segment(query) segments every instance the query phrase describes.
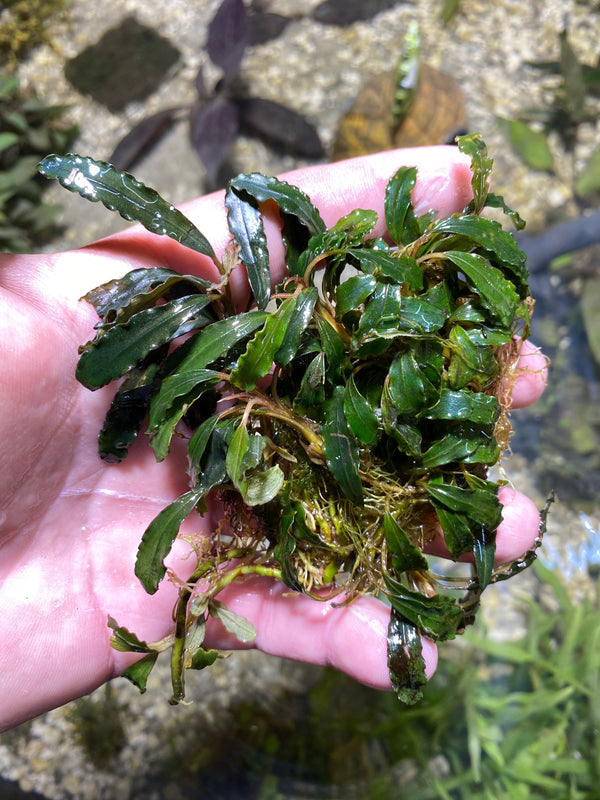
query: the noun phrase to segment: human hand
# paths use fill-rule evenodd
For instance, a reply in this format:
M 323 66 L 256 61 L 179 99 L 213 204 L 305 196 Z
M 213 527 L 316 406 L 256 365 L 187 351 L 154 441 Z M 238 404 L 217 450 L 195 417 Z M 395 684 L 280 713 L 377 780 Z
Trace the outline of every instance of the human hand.
M 3 446 L 0 455 L 0 607 L 4 642 L 0 658 L 0 730 L 82 695 L 124 670 L 133 657 L 110 648 L 108 614 L 149 642 L 165 637 L 177 589 L 166 580 L 154 596 L 147 595 L 133 573 L 140 536 L 157 512 L 188 488 L 182 483 L 184 451 L 177 447 L 160 466 L 144 442 L 138 442 L 120 466 L 107 466 L 96 456 L 96 437 L 111 397 L 111 388 L 91 393 L 74 379 L 78 346 L 89 338 L 96 318 L 92 308 L 77 299 L 90 289 L 133 268 L 158 265 L 215 278 L 212 262 L 166 238 L 154 237 L 136 225 L 125 231 L 81 250 L 49 256 L 4 256 L 0 261 L 0 354 L 5 376 L 0 425 Z M 230 608 L 250 620 L 259 632 L 252 646 L 273 654 L 337 667 L 371 686 L 390 688 L 386 657 L 386 640 L 389 609 L 374 598 L 362 598 L 342 609 L 288 592 L 283 585 L 259 579 L 228 587 L 221 596 Z M 384 186 L 402 163 L 418 166 L 418 182 L 413 195 L 418 214 L 434 207 L 442 216 L 462 209 L 470 198 L 469 160 L 453 147 L 389 152 L 347 162 L 295 171 L 285 178 L 307 191 L 328 225 L 355 207 L 374 208 L 382 221 Z M 513 560 L 530 547 L 538 532 L 538 512 L 528 499 L 505 486 L 500 492 L 505 514 L 497 535 L 497 561 Z M 229 239 L 221 192 L 187 204 L 183 209 L 221 253 Z M 543 388 L 543 358 L 526 342 L 522 350 L 522 367 L 513 391 L 514 408 L 534 403 Z M 283 269 L 283 249 L 276 217 L 267 212 L 266 229 L 273 263 Z M 205 644 L 221 648 L 242 646 L 211 619 Z M 178 541 L 168 564 L 185 572 L 186 545 Z M 194 532 L 210 534 L 217 522 L 210 513 L 194 521 Z M 436 647 L 425 639 L 424 648 L 428 676 L 436 669 Z M 234 289 L 240 299 L 248 292 L 242 272 L 235 277 Z

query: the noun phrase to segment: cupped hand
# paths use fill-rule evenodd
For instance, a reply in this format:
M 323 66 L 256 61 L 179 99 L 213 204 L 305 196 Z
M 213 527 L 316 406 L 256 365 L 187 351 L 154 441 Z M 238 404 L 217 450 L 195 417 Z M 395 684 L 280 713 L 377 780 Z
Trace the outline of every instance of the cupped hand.
M 83 249 L 54 255 L 0 256 L 0 362 L 3 372 L 0 415 L 0 619 L 0 731 L 91 691 L 123 670 L 133 658 L 109 647 L 108 614 L 149 642 L 166 636 L 177 589 L 165 580 L 156 595 L 147 595 L 133 573 L 140 536 L 157 512 L 185 490 L 182 450 L 177 448 L 159 465 L 144 441 L 137 442 L 123 464 L 108 466 L 96 454 L 96 437 L 112 395 L 111 387 L 91 393 L 74 379 L 78 346 L 93 336 L 94 309 L 78 300 L 87 290 L 140 266 L 163 266 L 212 278 L 213 263 L 167 238 L 153 236 L 137 226 Z M 362 598 L 344 608 L 288 594 L 282 585 L 259 579 L 228 587 L 224 599 L 231 608 L 251 620 L 259 633 L 253 645 L 266 652 L 318 664 L 330 664 L 372 686 L 390 688 L 385 652 L 389 610 L 374 598 Z M 469 162 L 456 148 L 442 147 L 389 152 L 341 163 L 299 170 L 283 177 L 307 191 L 329 226 L 354 207 L 373 208 L 383 220 L 384 188 L 390 176 L 402 165 L 418 166 L 418 180 L 413 197 L 418 214 L 435 208 L 442 216 L 462 209 L 471 197 Z M 533 503 L 516 491 L 503 488 L 504 518 L 497 535 L 497 559 L 506 562 L 529 548 L 537 534 L 539 518 Z M 222 193 L 212 194 L 181 207 L 221 253 L 229 240 Z M 544 359 L 528 342 L 520 353 L 523 368 L 513 388 L 513 407 L 534 403 L 544 388 Z M 275 210 L 266 207 L 266 230 L 275 269 L 283 270 L 283 249 Z M 218 647 L 240 646 L 211 620 L 207 644 Z M 217 521 L 208 514 L 185 523 L 190 531 L 209 534 Z M 186 547 L 179 541 L 170 557 L 171 566 L 185 570 Z M 434 644 L 423 642 L 428 675 L 434 671 L 437 657 Z M 242 270 L 234 282 L 240 300 L 248 290 Z M 375 235 L 385 233 L 382 221 Z

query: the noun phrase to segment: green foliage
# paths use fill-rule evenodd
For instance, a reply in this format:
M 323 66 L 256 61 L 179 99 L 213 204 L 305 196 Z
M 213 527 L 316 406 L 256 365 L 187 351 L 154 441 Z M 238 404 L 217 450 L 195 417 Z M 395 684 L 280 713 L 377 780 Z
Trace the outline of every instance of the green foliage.
M 21 92 L 17 77 L 0 74 L 0 250 L 7 252 L 28 252 L 51 231 L 60 207 L 42 202 L 44 185 L 37 174 L 37 166 L 40 156 L 51 150 L 62 153 L 70 146 L 77 132 L 76 128 L 65 125 L 62 119 L 66 110 L 64 106 L 45 106 L 35 94 Z
M 154 594 L 166 573 L 165 561 L 184 520 L 196 510 L 203 514 L 207 493 L 217 492 L 228 523 L 202 552 L 178 599 L 175 633 L 162 643 L 142 643 L 112 620 L 115 645 L 148 654 L 129 676 L 142 690 L 156 653 L 170 646 L 174 703 L 184 698 L 184 669 L 203 667 L 215 659 L 202 651 L 206 618 L 211 613 L 227 626 L 233 622 L 215 599 L 226 584 L 254 573 L 282 579 L 291 589 L 322 600 L 343 595 L 343 603 L 365 593 L 384 594 L 393 608 L 388 645 L 388 661 L 398 696 L 413 703 L 420 696 L 424 675 L 418 632 L 439 640 L 451 639 L 472 621 L 480 593 L 489 584 L 519 571 L 535 557 L 531 552 L 512 565 L 494 569 L 495 533 L 502 517 L 497 484 L 485 479 L 487 467 L 497 461 L 508 437 L 507 411 L 493 395 L 517 355 L 509 343 L 518 328 L 527 337 L 529 302 L 525 259 L 510 233 L 478 214 L 486 205 L 490 161 L 478 136 L 461 138 L 459 146 L 472 157 L 474 199 L 464 212 L 445 219 L 417 216 L 410 200 L 417 170 L 403 167 L 391 178 L 386 189 L 384 214 L 392 245 L 370 235 L 377 221 L 373 211 L 355 210 L 327 229 L 317 209 L 301 191 L 276 179 L 253 174 L 233 180 L 225 195 L 233 243 L 220 263 L 206 237 L 154 192 L 107 164 L 73 155 L 46 157 L 39 169 L 65 186 L 209 257 L 219 267 L 220 279 L 213 284 L 163 268 L 136 270 L 87 294 L 100 318 L 95 338 L 82 347 L 76 377 L 92 390 L 124 376 L 100 433 L 100 454 L 109 460 L 121 460 L 140 431 L 147 409 L 147 433 L 158 462 L 167 457 L 173 435 L 188 437 L 189 490 L 161 511 L 143 534 L 134 571 L 147 591 Z M 431 569 L 423 550 L 441 529 L 453 560 L 472 553 L 475 572 L 453 585 L 468 592 L 464 601 L 445 590 L 453 583 Z M 288 276 L 273 288 L 260 205 L 267 200 L 280 206 L 287 244 Z M 228 280 L 237 258 L 247 269 L 251 298 L 245 310 L 234 308 Z M 249 637 L 248 629 L 238 622 L 229 628 Z
M 531 169 L 555 173 L 556 169 L 553 155 L 548 143 L 548 133 L 557 133 L 565 153 L 576 154 L 580 127 L 583 123 L 595 122 L 596 114 L 589 100 L 600 96 L 600 58 L 595 66 L 581 63 L 571 45 L 566 28 L 559 34 L 559 60 L 546 62 L 533 62 L 528 65 L 551 76 L 553 100 L 542 109 L 525 109 L 517 119 L 498 118 L 498 125 L 515 152 Z M 590 198 L 600 191 L 600 146 L 592 151 L 580 173 L 573 176 L 573 187 L 577 196 L 582 199 Z
M 47 24 L 54 18 L 63 17 L 68 7 L 68 0 L 4 0 L 0 22 L 0 64 L 4 64 L 11 69 L 16 66 L 20 58 L 32 48 L 48 40 Z

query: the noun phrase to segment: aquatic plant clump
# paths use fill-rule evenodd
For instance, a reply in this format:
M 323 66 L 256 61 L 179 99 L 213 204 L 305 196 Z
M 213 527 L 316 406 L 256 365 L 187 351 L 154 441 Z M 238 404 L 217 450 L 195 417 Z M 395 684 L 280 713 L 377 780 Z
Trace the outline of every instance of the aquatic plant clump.
M 439 641 L 451 639 L 473 621 L 481 593 L 491 583 L 520 571 L 536 557 L 533 550 L 511 564 L 494 567 L 495 534 L 502 517 L 497 485 L 487 474 L 507 447 L 510 429 L 507 411 L 518 356 L 515 335 L 527 337 L 531 310 L 525 256 L 499 222 L 480 215 L 485 206 L 502 209 L 519 227 L 524 223 L 487 186 L 492 163 L 478 135 L 459 138 L 459 148 L 471 156 L 473 199 L 463 212 L 446 218 L 416 215 L 411 200 L 417 169 L 403 166 L 387 183 L 384 218 L 391 242 L 371 236 L 378 217 L 373 211 L 356 209 L 328 229 L 315 206 L 299 188 L 257 173 L 232 179 L 224 195 L 232 241 L 221 260 L 196 226 L 150 189 L 105 163 L 78 156 L 48 156 L 40 166 L 41 172 L 84 196 L 210 257 L 220 272 L 216 283 L 161 267 L 137 269 L 86 294 L 100 317 L 95 338 L 81 348 L 76 378 L 91 391 L 122 378 L 99 435 L 99 455 L 109 462 L 121 461 L 142 429 L 159 462 L 167 456 L 173 436 L 186 437 L 189 490 L 159 513 L 142 536 L 134 572 L 151 595 L 168 573 L 164 562 L 187 516 L 205 512 L 208 493 L 217 495 L 225 515 L 210 539 L 192 540 L 198 562 L 187 580 L 169 575 L 180 586 L 173 634 L 160 642 L 148 644 L 110 618 L 114 647 L 144 654 L 125 674 L 142 690 L 160 651 L 171 648 L 173 703 L 183 699 L 185 670 L 207 667 L 223 654 L 203 644 L 209 614 L 246 642 L 256 634 L 252 626 L 219 601 L 219 592 L 231 582 L 262 574 L 283 581 L 291 591 L 346 605 L 365 593 L 383 597 L 391 607 L 387 654 L 393 685 L 404 702 L 418 700 L 425 680 L 420 634 Z M 260 203 L 276 202 L 283 220 L 287 276 L 273 288 Z M 473 554 L 471 574 L 461 578 L 433 566 L 428 552 L 442 536 L 452 561 Z M 228 279 L 240 263 L 246 270 L 252 296 L 246 308 L 235 307 Z

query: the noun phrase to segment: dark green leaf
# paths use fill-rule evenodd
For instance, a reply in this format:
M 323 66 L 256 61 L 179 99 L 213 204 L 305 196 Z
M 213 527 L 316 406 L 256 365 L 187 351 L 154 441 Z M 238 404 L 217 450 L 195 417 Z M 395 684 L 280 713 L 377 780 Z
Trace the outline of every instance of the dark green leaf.
M 360 305 L 366 301 L 377 285 L 376 279 L 370 275 L 357 275 L 349 278 L 340 284 L 337 289 L 336 298 L 336 318 L 341 320 L 345 314 L 349 311 L 357 309 Z
M 339 334 L 337 329 L 328 321 L 320 316 L 316 316 L 316 322 L 327 363 L 327 377 L 331 380 L 336 382 L 340 380 L 347 360 L 347 357 L 344 343 Z
M 73 154 L 61 155 L 49 155 L 39 164 L 39 172 L 49 178 L 56 178 L 65 188 L 95 202 L 100 201 L 110 210 L 116 210 L 124 219 L 138 221 L 151 232 L 171 237 L 183 245 L 207 256 L 217 263 L 213 248 L 200 231 L 180 212 L 172 205 L 163 200 L 157 192 L 141 183 L 128 173 L 118 171 L 108 163 Z
M 434 229 L 436 233 L 444 233 L 467 237 L 490 254 L 490 258 L 494 258 L 502 268 L 510 273 L 515 283 L 515 287 L 522 299 L 528 295 L 526 256 L 524 252 L 520 250 L 513 235 L 509 232 L 504 230 L 497 221 L 471 215 L 448 217 L 435 223 Z
M 363 249 L 351 249 L 349 253 L 360 265 L 361 269 L 377 278 L 381 276 L 388 278 L 399 285 L 404 284 L 411 290 L 418 291 L 423 288 L 423 271 L 416 260 L 403 254 L 392 254 L 382 250 L 361 248 Z
M 474 392 L 466 389 L 455 391 L 447 389 L 442 389 L 438 402 L 424 412 L 423 416 L 429 419 L 443 419 L 459 421 L 467 420 L 484 425 L 493 425 L 497 420 L 500 413 L 500 406 L 498 400 L 492 396 Z
M 359 463 L 359 456 L 356 441 L 347 424 L 344 411 L 344 403 L 345 391 L 343 386 L 339 386 L 334 389 L 333 397 L 325 405 L 325 420 L 321 430 L 323 438 L 323 450 L 329 469 L 347 497 L 358 505 L 362 505 L 363 500 L 362 487 L 358 471 Z
M 411 194 L 416 182 L 417 169 L 413 167 L 401 167 L 387 184 L 385 199 L 385 219 L 387 228 L 393 240 L 398 244 L 407 244 L 419 237 L 420 232 L 419 227 L 412 204 Z
M 455 462 L 492 465 L 497 462 L 500 452 L 499 447 L 492 434 L 491 430 L 485 431 L 474 427 L 461 426 L 458 432 L 448 433 L 440 439 L 431 444 L 423 455 L 421 463 L 424 468 L 431 469 Z
M 471 158 L 471 162 L 473 199 L 469 205 L 469 210 L 477 214 L 485 207 L 489 186 L 489 179 L 494 161 L 487 154 L 487 147 L 479 134 L 469 134 L 457 138 L 457 144 L 460 151 L 466 154 Z
M 427 682 L 425 674 L 425 662 L 422 656 L 422 644 L 417 628 L 412 624 L 406 621 L 396 609 L 392 607 L 387 637 L 387 663 L 394 690 L 401 701 L 411 706 L 423 698 L 422 688 Z
M 164 508 L 150 524 L 144 533 L 138 550 L 135 568 L 135 573 L 148 593 L 153 594 L 157 591 L 158 587 L 166 572 L 164 561 L 169 552 L 183 522 L 200 501 L 204 493 L 202 490 L 194 489 L 181 496 Z
M 484 524 L 491 530 L 495 530 L 501 522 L 502 514 L 501 505 L 497 496 L 497 487 L 492 483 L 484 489 L 468 489 L 452 485 L 430 482 L 427 485 L 427 490 L 432 503 L 436 508 L 441 506 L 457 512 L 463 513 L 477 523 Z
M 477 577 L 480 589 L 483 590 L 491 583 L 496 549 L 496 540 L 495 531 L 490 531 L 483 525 L 480 532 L 478 536 L 476 536 L 473 551 L 475 561 Z
M 384 529 L 385 537 L 388 549 L 393 555 L 392 561 L 394 569 L 398 575 L 402 572 L 413 570 L 428 570 L 428 563 L 426 559 L 422 554 L 418 547 L 411 542 L 407 534 L 390 514 L 386 513 L 384 519 Z
M 456 560 L 462 555 L 471 551 L 475 545 L 476 541 L 472 528 L 472 520 L 469 520 L 464 514 L 450 510 L 446 507 L 438 504 L 436 507 L 436 513 L 444 535 L 444 539 L 452 558 Z
M 411 591 L 398 581 L 392 578 L 387 578 L 386 583 L 392 607 L 397 611 L 399 615 L 424 634 L 434 639 L 443 641 L 454 638 L 464 623 L 464 613 L 452 598 L 441 595 L 427 596 L 420 593 Z
M 212 665 L 220 655 L 219 650 L 213 649 L 205 650 L 202 646 L 193 653 L 191 660 L 190 668 L 196 670 L 200 670 Z
M 126 378 L 115 395 L 103 423 L 98 439 L 98 451 L 102 459 L 112 464 L 119 461 L 126 457 L 129 446 L 135 441 L 147 412 L 152 394 L 156 391 L 155 378 L 159 368 L 159 363 L 149 363 L 131 371 Z
M 269 301 L 271 288 L 269 258 L 265 233 L 261 213 L 255 200 L 245 192 L 241 192 L 230 187 L 226 193 L 225 200 L 229 229 L 240 248 L 240 258 L 246 268 L 251 290 L 259 309 L 263 310 Z
M 122 652 L 149 653 L 155 652 L 145 641 L 142 641 L 133 633 L 123 626 L 119 626 L 115 619 L 109 615 L 107 623 L 108 627 L 112 629 L 113 633 L 111 637 L 111 646 L 115 649 Z
M 245 471 L 243 466 L 248 447 L 249 436 L 245 421 L 241 420 L 233 435 L 227 451 L 226 462 L 226 470 L 231 480 L 238 488 Z
M 201 462 L 213 432 L 219 421 L 219 417 L 215 414 L 204 421 L 196 431 L 190 440 L 188 446 L 188 457 L 191 471 L 193 475 Z
M 461 389 L 476 378 L 482 388 L 495 377 L 498 371 L 498 364 L 489 346 L 476 344 L 471 337 L 471 331 L 467 331 L 459 325 L 454 325 L 450 333 L 449 340 L 452 350 L 450 364 L 448 368 L 448 381 L 451 389 Z
M 150 352 L 197 327 L 205 325 L 207 320 L 201 311 L 210 301 L 210 297 L 198 295 L 167 302 L 160 306 L 142 310 L 122 325 L 115 325 L 86 346 L 81 355 L 76 370 L 76 378 L 89 389 L 96 389 L 123 375 L 147 356 Z
M 300 388 L 293 402 L 293 407 L 295 411 L 313 412 L 323 404 L 325 399 L 325 391 L 326 369 L 325 354 L 322 350 L 312 359 L 305 372 L 301 381 Z
M 307 228 L 311 236 L 322 232 L 327 228 L 318 211 L 307 195 L 298 188 L 272 177 L 267 177 L 258 173 L 254 173 L 247 175 L 241 175 L 231 181 L 230 185 L 237 191 L 245 191 L 259 202 L 273 200 L 286 215 L 291 215 Z
M 414 297 L 404 297 L 402 301 L 402 307 L 398 325 L 401 330 L 413 333 L 432 333 L 441 329 L 447 320 L 449 315 L 446 311 L 431 303 L 427 300 L 425 295 Z
M 510 327 L 513 321 L 518 304 L 519 297 L 512 283 L 504 278 L 500 270 L 490 265 L 482 256 L 472 253 L 464 253 L 457 251 L 447 251 L 446 255 L 466 276 L 473 289 L 478 293 L 482 303 L 488 310 L 492 319 L 496 319 L 506 327 Z
M 286 327 L 281 345 L 274 356 L 274 362 L 282 367 L 287 366 L 296 355 L 302 339 L 302 335 L 308 326 L 310 322 L 318 295 L 316 287 L 308 287 L 300 292 L 296 299 L 291 316 Z
M 146 655 L 136 662 L 125 669 L 120 675 L 127 679 L 137 687 L 142 695 L 146 690 L 146 686 L 148 678 L 155 664 L 159 654 L 158 652 L 153 652 Z
M 283 300 L 276 312 L 268 315 L 264 325 L 247 345 L 246 352 L 240 356 L 235 369 L 231 372 L 230 379 L 235 386 L 248 391 L 254 389 L 258 380 L 266 376 L 272 368 L 276 354 L 282 345 L 287 330 L 295 311 L 297 299 L 296 295 Z
M 367 303 L 359 324 L 359 332 L 364 336 L 374 331 L 378 336 L 397 335 L 402 303 L 401 287 L 397 285 L 388 283 L 378 283 L 378 284 Z
M 282 579 L 286 586 L 294 591 L 302 592 L 302 586 L 299 582 L 297 572 L 293 563 L 292 556 L 296 550 L 295 525 L 297 510 L 296 504 L 290 502 L 290 496 L 291 484 L 289 483 L 284 486 L 282 494 L 282 512 L 280 517 L 278 541 L 274 549 L 273 554 L 280 566 Z
M 345 387 L 344 410 L 348 426 L 352 433 L 367 447 L 377 443 L 379 423 L 376 413 L 367 400 L 358 390 L 353 376 L 350 377 Z
M 396 355 L 390 367 L 389 376 L 389 386 L 390 398 L 399 416 L 411 416 L 423 411 L 437 402 L 441 391 L 441 370 L 438 372 L 435 362 L 427 364 L 420 356 L 426 354 L 426 349 L 430 350 L 432 356 L 437 356 L 440 350 L 431 343 L 431 348 L 427 348 L 427 342 L 423 342 L 420 346 L 421 353 L 417 353 L 414 349 L 407 350 Z
M 156 267 L 157 268 L 142 268 L 131 271 L 121 278 L 110 281 L 97 287 L 86 294 L 83 298 L 93 306 L 100 317 L 106 322 L 113 322 L 119 310 L 125 308 L 130 310 L 129 316 L 137 311 L 152 305 L 173 286 L 178 283 L 184 281 L 190 284 L 193 291 L 210 287 L 210 282 L 192 276 L 182 275 L 169 269 Z

